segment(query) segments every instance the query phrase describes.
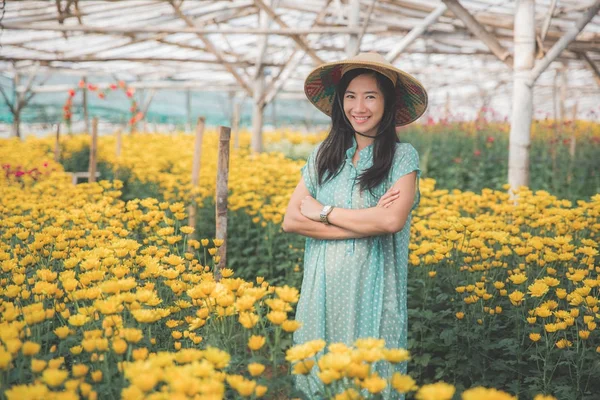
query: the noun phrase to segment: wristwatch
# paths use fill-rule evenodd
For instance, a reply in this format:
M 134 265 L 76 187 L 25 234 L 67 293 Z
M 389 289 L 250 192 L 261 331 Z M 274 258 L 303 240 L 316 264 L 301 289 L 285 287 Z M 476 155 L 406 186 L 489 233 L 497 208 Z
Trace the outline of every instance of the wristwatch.
M 323 209 L 320 214 L 320 220 L 325 224 L 329 225 L 328 216 L 331 212 L 333 210 L 334 206 L 329 205 L 325 205 Z

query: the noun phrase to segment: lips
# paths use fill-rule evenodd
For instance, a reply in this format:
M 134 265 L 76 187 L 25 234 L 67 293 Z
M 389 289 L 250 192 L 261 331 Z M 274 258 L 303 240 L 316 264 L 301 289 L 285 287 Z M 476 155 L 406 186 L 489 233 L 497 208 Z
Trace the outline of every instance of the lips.
M 352 116 L 353 120 L 358 124 L 361 124 L 366 122 L 371 117 L 366 116 L 364 117 Z

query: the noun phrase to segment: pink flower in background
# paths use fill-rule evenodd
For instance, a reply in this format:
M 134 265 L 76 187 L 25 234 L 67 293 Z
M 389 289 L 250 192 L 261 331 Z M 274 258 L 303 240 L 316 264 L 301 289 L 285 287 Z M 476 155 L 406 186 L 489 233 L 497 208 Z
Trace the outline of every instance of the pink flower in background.
M 476 149 L 473 154 L 477 157 L 481 155 L 481 151 L 478 149 Z

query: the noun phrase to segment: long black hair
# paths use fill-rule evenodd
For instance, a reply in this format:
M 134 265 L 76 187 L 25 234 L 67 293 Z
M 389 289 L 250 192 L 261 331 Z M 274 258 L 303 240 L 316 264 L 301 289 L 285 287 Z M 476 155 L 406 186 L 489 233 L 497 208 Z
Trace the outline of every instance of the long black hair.
M 384 112 L 378 127 L 374 142 L 372 155 L 373 165 L 358 177 L 361 192 L 367 189 L 370 191 L 381 183 L 387 176 L 392 165 L 396 146 L 395 143 L 400 142 L 395 132 L 395 120 L 396 98 L 395 89 L 391 80 L 378 72 L 369 69 L 359 68 L 346 72 L 337 85 L 334 103 L 332 107 L 332 126 L 328 135 L 321 145 L 317 154 L 317 163 L 318 183 L 321 185 L 338 174 L 342 169 L 346 155 L 346 150 L 352 146 L 355 132 L 343 109 L 343 101 L 346 90 L 351 81 L 356 77 L 363 74 L 370 74 L 376 78 L 377 84 L 384 97 Z

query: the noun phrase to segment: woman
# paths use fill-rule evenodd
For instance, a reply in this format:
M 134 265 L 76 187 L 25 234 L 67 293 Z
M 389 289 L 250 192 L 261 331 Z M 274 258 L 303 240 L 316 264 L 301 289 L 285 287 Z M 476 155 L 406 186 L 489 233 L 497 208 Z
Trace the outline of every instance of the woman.
M 305 83 L 305 94 L 314 105 L 332 118 L 332 127 L 326 139 L 315 148 L 302 169 L 302 177 L 291 197 L 283 223 L 283 230 L 307 236 L 304 258 L 304 276 L 296 316 L 303 326 L 293 334 L 295 344 L 322 338 L 328 343 L 341 342 L 351 346 L 357 338 L 372 337 L 384 339 L 387 348 L 407 347 L 407 262 L 411 212 L 420 201 L 418 179 L 420 175 L 418 154 L 410 144 L 399 142 L 394 128 L 415 121 L 426 110 L 427 94 L 419 82 L 408 74 L 394 67 L 377 53 L 364 53 L 350 59 L 322 65 L 309 74 Z M 297 387 L 310 397 L 320 388 L 312 379 L 298 377 Z M 376 366 L 381 377 L 389 377 L 391 373 L 381 364 Z M 398 370 L 405 373 L 407 367 L 403 363 Z

